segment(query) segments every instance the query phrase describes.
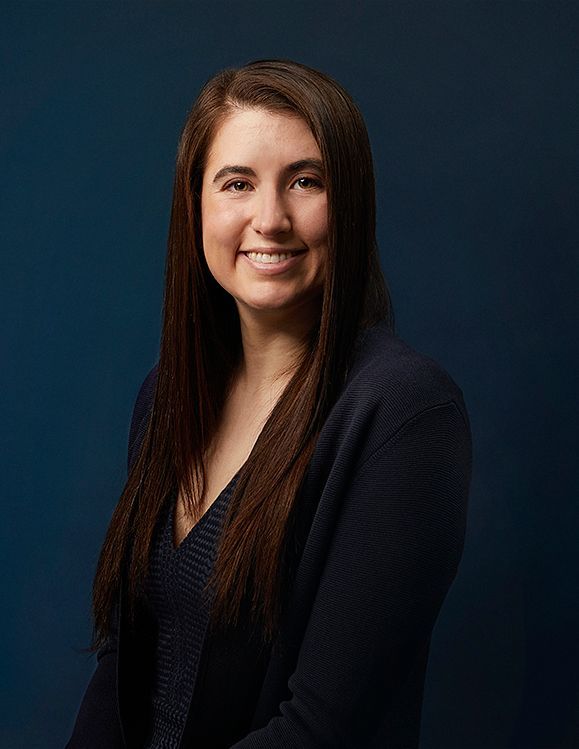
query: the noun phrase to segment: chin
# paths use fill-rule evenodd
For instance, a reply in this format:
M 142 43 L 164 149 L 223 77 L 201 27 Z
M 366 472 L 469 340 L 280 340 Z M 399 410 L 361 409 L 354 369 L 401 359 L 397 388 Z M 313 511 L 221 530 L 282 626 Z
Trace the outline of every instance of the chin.
M 272 313 L 290 311 L 294 305 L 290 302 L 283 302 L 277 301 L 273 302 L 268 300 L 255 300 L 248 303 L 243 303 L 245 308 L 254 312 Z
M 275 316 L 277 312 L 281 315 L 285 313 L 296 315 L 302 315 L 305 313 L 312 316 L 318 314 L 321 308 L 321 293 L 311 297 L 264 297 L 241 300 L 237 299 L 238 307 L 244 311 L 254 314 L 262 314 L 265 316 Z

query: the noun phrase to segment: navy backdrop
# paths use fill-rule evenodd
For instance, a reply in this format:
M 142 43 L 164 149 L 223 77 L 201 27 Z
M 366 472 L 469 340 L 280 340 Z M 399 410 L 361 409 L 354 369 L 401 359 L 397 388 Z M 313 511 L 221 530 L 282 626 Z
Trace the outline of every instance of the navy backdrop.
M 441 362 L 461 385 L 472 417 L 475 459 L 468 532 L 462 567 L 436 625 L 427 679 L 422 730 L 424 749 L 525 749 L 579 746 L 578 486 L 572 463 L 576 452 L 576 419 L 572 418 L 576 387 L 578 255 L 579 11 L 578 3 L 536 2 L 290 2 L 274 7 L 270 2 L 23 2 L 0 4 L 2 313 L 1 437 L 3 613 L 1 623 L 1 749 L 62 748 L 94 664 L 81 650 L 90 639 L 90 587 L 100 544 L 125 477 L 126 436 L 134 397 L 158 350 L 165 246 L 176 144 L 188 109 L 203 82 L 218 69 L 262 57 L 291 57 L 334 75 L 356 98 L 368 122 L 377 167 L 381 258 L 393 293 L 399 335 Z

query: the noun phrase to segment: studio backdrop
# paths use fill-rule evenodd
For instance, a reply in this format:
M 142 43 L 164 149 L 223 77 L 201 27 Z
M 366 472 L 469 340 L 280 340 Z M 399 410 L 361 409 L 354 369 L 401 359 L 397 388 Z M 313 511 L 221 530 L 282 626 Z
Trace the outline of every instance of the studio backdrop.
M 393 296 L 398 336 L 441 363 L 461 386 L 472 419 L 474 470 L 463 562 L 435 627 L 425 689 L 422 729 L 423 749 L 561 749 L 579 746 L 579 655 L 577 425 L 578 154 L 579 8 L 574 2 L 246 2 L 1 2 L 0 4 L 2 313 L 1 453 L 3 590 L 0 747 L 7 749 L 59 749 L 67 739 L 95 660 L 84 651 L 91 639 L 90 590 L 100 545 L 125 479 L 128 425 L 138 386 L 158 355 L 165 251 L 176 144 L 188 110 L 204 81 L 221 68 L 261 58 L 289 57 L 329 73 L 351 92 L 367 120 L 377 173 L 379 254 Z

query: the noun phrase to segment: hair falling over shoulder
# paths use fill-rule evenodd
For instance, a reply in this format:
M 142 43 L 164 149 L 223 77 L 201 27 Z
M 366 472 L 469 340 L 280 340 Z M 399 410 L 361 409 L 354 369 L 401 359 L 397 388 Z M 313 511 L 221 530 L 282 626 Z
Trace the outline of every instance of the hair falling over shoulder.
M 307 122 L 321 150 L 327 185 L 329 258 L 319 316 L 310 332 L 303 357 L 269 417 L 237 481 L 227 511 L 210 585 L 214 592 L 211 616 L 214 626 L 236 622 L 244 596 L 248 596 L 253 616 L 270 642 L 275 636 L 283 606 L 283 596 L 292 573 L 288 552 L 299 491 L 319 433 L 345 381 L 358 332 L 385 318 L 394 326 L 389 293 L 380 268 L 375 236 L 375 191 L 371 150 L 363 118 L 349 95 L 331 78 L 302 64 L 283 60 L 264 60 L 218 73 L 204 86 L 187 119 L 178 148 L 166 266 L 162 334 L 156 391 L 145 436 L 110 524 L 100 556 L 93 588 L 94 648 L 107 641 L 122 583 L 133 603 L 145 579 L 154 528 L 166 500 L 180 486 L 193 513 L 197 517 L 204 491 L 205 473 L 203 457 L 215 433 L 231 377 L 241 355 L 239 320 L 234 300 L 212 278 L 204 258 L 201 243 L 200 191 L 205 159 L 217 126 L 235 106 L 293 113 Z

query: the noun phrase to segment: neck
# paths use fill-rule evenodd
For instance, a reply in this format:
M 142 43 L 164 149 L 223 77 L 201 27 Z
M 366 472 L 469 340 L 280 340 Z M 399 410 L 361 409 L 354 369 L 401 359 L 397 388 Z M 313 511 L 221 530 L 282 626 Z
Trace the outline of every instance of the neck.
M 310 304 L 306 309 L 292 310 L 291 314 L 281 310 L 258 311 L 238 306 L 243 355 L 237 378 L 237 384 L 247 395 L 255 398 L 261 394 L 265 398 L 275 397 L 279 395 L 293 374 L 307 343 L 307 337 L 315 321 L 318 308 Z

